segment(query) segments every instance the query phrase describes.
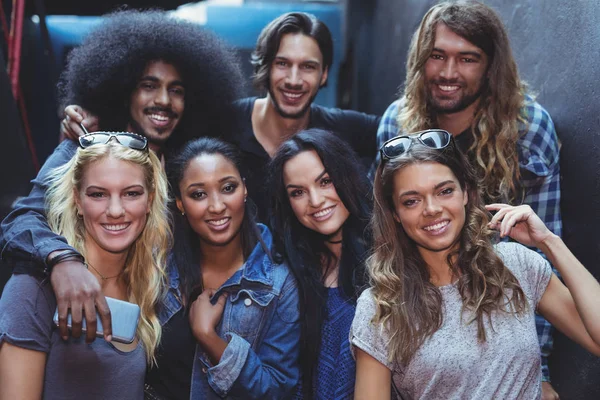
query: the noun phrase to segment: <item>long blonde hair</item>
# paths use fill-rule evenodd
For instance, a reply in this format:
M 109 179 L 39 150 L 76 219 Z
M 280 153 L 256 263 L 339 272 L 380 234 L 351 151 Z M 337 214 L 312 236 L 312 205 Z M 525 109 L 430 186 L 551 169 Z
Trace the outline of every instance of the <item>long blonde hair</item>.
M 518 182 L 520 177 L 516 144 L 520 136 L 519 123 L 526 124 L 526 117 L 521 111 L 525 103 L 526 83 L 520 80 L 506 31 L 500 19 L 490 7 L 477 2 L 443 2 L 431 8 L 423 18 L 411 41 L 408 57 L 406 79 L 402 96 L 403 106 L 397 117 L 397 122 L 404 132 L 413 132 L 437 127 L 435 114 L 428 105 L 424 72 L 425 65 L 431 54 L 435 41 L 435 31 L 438 24 L 443 23 L 455 33 L 479 47 L 487 54 L 489 61 L 487 77 L 471 127 L 473 142 L 468 150 L 469 158 L 481 181 L 482 193 L 486 201 L 521 202 L 523 194 Z
M 83 178 L 89 166 L 93 163 L 106 158 L 111 157 L 141 166 L 144 170 L 145 184 L 152 202 L 145 227 L 140 235 L 130 247 L 122 277 L 127 286 L 129 301 L 138 304 L 142 310 L 136 334 L 143 344 L 148 362 L 155 362 L 154 353 L 161 336 L 161 327 L 155 310 L 166 289 L 166 275 L 165 271 L 167 252 L 171 245 L 171 233 L 167 206 L 168 200 L 168 187 L 165 175 L 159 160 L 153 152 L 130 149 L 113 140 L 106 144 L 99 144 L 84 149 L 80 147 L 72 159 L 66 164 L 51 171 L 51 182 L 46 198 L 47 219 L 50 227 L 54 232 L 65 237 L 70 245 L 85 256 L 85 227 L 82 219 L 78 218 L 75 194 L 80 189 Z
M 415 144 L 402 156 L 380 163 L 374 181 L 374 210 L 372 220 L 374 252 L 366 262 L 376 306 L 376 314 L 373 322 L 384 326 L 390 335 L 389 360 L 407 364 L 421 345 L 443 325 L 442 295 L 439 289 L 430 282 L 430 273 L 414 242 L 394 218 L 393 188 L 394 176 L 400 169 L 415 163 L 437 163 L 447 166 L 457 178 L 462 189 L 468 193 L 465 222 L 459 237 L 460 248 L 448 255 L 448 263 L 455 276 L 459 276 L 457 287 L 463 302 L 463 310 L 469 310 L 473 316 L 467 323 L 476 322 L 479 342 L 485 342 L 486 336 L 484 320 L 497 310 L 521 314 L 526 310 L 527 300 L 517 280 L 494 251 L 491 240 L 494 233 L 486 227 L 489 220 L 478 190 L 476 177 L 468 163 L 452 143 L 448 148 L 438 150 Z

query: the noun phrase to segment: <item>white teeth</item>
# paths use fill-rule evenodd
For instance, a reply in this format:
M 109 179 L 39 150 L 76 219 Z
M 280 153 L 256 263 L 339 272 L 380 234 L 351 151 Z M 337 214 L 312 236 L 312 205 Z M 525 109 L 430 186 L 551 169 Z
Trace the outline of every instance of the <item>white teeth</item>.
M 449 222 L 448 221 L 444 221 L 433 225 L 427 226 L 423 228 L 424 230 L 431 231 L 438 230 L 442 228 L 447 225 L 448 225 Z
M 313 214 L 313 216 L 319 218 L 329 214 L 333 211 L 333 207 L 329 207 L 329 208 L 324 209 Z
M 229 218 L 222 218 L 224 219 L 214 220 L 207 221 L 207 223 L 212 225 L 215 226 L 220 226 L 224 224 L 228 221 L 229 221 Z
M 443 85 L 439 85 L 439 88 L 444 91 L 451 91 L 456 90 L 460 88 L 460 86 L 453 86 Z
M 102 226 L 106 227 L 104 228 L 111 231 L 117 231 L 125 229 L 128 225 L 129 224 L 125 224 L 107 225 L 106 224 Z
M 302 93 L 295 94 L 287 92 L 284 92 L 284 95 L 287 97 L 294 99 L 296 99 L 302 96 Z
M 155 119 L 159 121 L 167 121 L 168 119 L 168 117 L 162 115 L 156 114 L 152 114 L 151 113 L 150 118 Z

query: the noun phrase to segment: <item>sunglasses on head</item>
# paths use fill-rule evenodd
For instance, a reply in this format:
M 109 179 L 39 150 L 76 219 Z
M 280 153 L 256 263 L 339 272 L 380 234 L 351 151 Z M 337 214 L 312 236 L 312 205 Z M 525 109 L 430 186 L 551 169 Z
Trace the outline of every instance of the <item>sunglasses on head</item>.
M 451 143 L 452 135 L 447 131 L 439 129 L 432 129 L 418 132 L 408 135 L 398 136 L 386 141 L 380 148 L 381 160 L 388 160 L 399 156 L 408 151 L 415 139 L 423 145 L 433 149 L 442 149 L 446 147 Z
M 148 140 L 143 136 L 128 132 L 110 132 L 100 131 L 89 133 L 81 123 L 80 125 L 85 134 L 79 138 L 79 143 L 82 148 L 86 148 L 98 144 L 106 144 L 113 138 L 122 145 L 135 150 L 146 150 L 148 147 Z

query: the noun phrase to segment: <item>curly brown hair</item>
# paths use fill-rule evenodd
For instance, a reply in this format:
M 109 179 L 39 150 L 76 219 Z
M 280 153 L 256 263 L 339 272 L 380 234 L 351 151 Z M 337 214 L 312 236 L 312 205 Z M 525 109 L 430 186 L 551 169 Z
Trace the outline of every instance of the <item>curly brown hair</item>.
M 424 341 L 438 330 L 443 323 L 442 295 L 438 287 L 430 282 L 430 273 L 414 242 L 394 218 L 395 207 L 393 201 L 394 177 L 398 171 L 409 165 L 421 163 L 437 163 L 447 166 L 456 177 L 462 189 L 468 193 L 465 223 L 461 230 L 458 249 L 448 254 L 448 264 L 454 275 L 459 277 L 457 287 L 463 301 L 463 310 L 470 310 L 474 316 L 468 323 L 477 322 L 478 341 L 486 341 L 484 321 L 495 311 L 522 313 L 526 310 L 527 300 L 517 280 L 495 252 L 492 243 L 493 232 L 487 226 L 489 219 L 479 192 L 476 176 L 466 159 L 454 146 L 453 142 L 442 151 L 414 143 L 407 152 L 396 158 L 380 163 L 374 179 L 374 211 L 371 224 L 373 232 L 374 250 L 367 262 L 367 266 L 376 306 L 374 322 L 382 324 L 390 333 L 389 359 L 407 363 Z

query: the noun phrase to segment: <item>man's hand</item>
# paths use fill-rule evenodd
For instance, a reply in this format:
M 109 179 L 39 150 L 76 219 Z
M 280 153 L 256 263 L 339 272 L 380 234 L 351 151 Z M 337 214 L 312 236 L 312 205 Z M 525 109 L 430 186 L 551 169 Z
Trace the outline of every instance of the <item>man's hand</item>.
M 80 123 L 86 128 L 88 132 L 93 132 L 98 130 L 98 118 L 84 109 L 76 105 L 70 105 L 65 108 L 64 113 L 65 116 L 61 122 L 60 129 L 60 139 L 66 138 L 72 140 L 76 140 L 85 133 L 81 128 Z
M 104 339 L 110 341 L 112 337 L 111 313 L 98 281 L 96 277 L 86 269 L 85 265 L 78 261 L 68 260 L 57 264 L 53 267 L 51 275 L 51 282 L 57 300 L 59 328 L 62 339 L 67 340 L 69 335 L 67 324 L 67 318 L 70 309 L 72 321 L 71 335 L 76 338 L 80 337 L 82 330 L 82 316 L 85 316 L 87 330 L 86 335 L 86 342 L 90 343 L 95 340 L 97 324 L 96 319 L 96 310 L 100 317 L 103 327 Z
M 553 388 L 550 382 L 546 381 L 542 381 L 542 395 L 541 399 L 544 400 L 559 400 L 559 396 L 558 394 Z

